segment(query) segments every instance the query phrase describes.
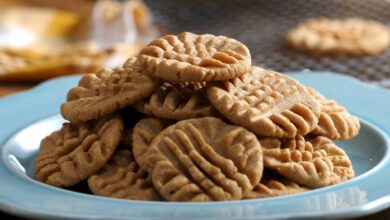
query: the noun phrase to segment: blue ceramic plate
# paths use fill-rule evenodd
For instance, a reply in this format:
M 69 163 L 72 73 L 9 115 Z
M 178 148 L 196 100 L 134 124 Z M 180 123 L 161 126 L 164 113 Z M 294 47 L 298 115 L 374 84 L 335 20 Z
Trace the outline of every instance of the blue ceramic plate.
M 48 81 L 29 91 L 4 98 L 0 102 L 0 144 L 1 148 L 0 171 L 0 210 L 24 216 L 54 218 L 52 217 L 103 219 L 181 219 L 185 218 L 238 219 L 324 217 L 350 217 L 373 213 L 390 206 L 390 155 L 389 151 L 390 121 L 390 92 L 361 82 L 353 78 L 343 75 L 322 72 L 320 73 L 293 73 L 292 76 L 308 86 L 314 87 L 328 97 L 336 100 L 361 119 L 362 128 L 359 135 L 352 140 L 337 142 L 351 158 L 357 177 L 347 182 L 299 194 L 265 199 L 225 202 L 202 203 L 146 202 L 111 199 L 74 192 L 52 187 L 35 181 L 32 177 L 35 156 L 42 138 L 60 127 L 63 121 L 59 114 L 59 106 L 64 101 L 68 89 L 75 85 L 80 77 L 67 77 Z

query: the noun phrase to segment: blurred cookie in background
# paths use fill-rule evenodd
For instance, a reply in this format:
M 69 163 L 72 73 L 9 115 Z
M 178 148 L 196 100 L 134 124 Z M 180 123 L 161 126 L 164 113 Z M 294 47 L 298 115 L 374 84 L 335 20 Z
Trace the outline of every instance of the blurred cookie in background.
M 104 67 L 113 68 L 120 65 L 129 57 L 136 55 L 145 43 L 159 35 L 159 31 L 153 23 L 151 14 L 147 6 L 140 0 L 117 1 L 111 0 L 104 0 L 88 5 L 87 9 L 70 11 L 34 6 L 28 6 L 29 2 L 21 6 L 3 7 L 0 12 L 0 81 L 15 81 L 22 82 L 41 81 L 46 79 L 64 75 L 94 72 Z
M 381 53 L 389 47 L 390 43 L 390 28 L 376 21 L 359 18 L 333 19 L 323 18 L 314 18 L 300 24 L 289 32 L 287 35 L 287 42 L 296 49 L 305 51 L 314 54 L 332 54 L 337 55 L 341 54 L 354 55 L 373 55 Z
M 91 41 L 86 42 L 70 43 L 52 48 L 36 47 L 31 47 L 27 49 L 0 49 L 0 80 L 5 81 L 39 81 L 59 76 L 70 74 L 75 74 L 94 72 L 106 66 L 116 66 L 120 57 L 125 57 L 136 54 L 138 50 L 136 46 L 128 47 L 120 47 L 119 45 L 108 47 L 103 49 L 99 48 L 97 44 Z

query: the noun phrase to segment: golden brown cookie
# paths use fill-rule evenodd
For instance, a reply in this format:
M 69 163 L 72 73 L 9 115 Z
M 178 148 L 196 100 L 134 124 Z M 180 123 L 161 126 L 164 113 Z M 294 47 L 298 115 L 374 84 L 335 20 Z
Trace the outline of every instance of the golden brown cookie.
M 79 43 L 67 43 L 62 46 L 56 45 L 57 46 L 46 47 L 42 45 L 30 46 L 25 49 L 8 47 L 2 47 L 0 51 L 0 81 L 31 82 L 38 82 L 52 78 L 66 75 L 90 72 L 95 72 L 101 69 L 107 61 L 114 54 L 118 52 L 115 48 L 109 48 L 105 49 L 99 48 L 97 44 L 90 41 L 83 41 Z
M 245 196 L 244 199 L 253 199 L 271 197 L 286 195 L 304 192 L 310 190 L 307 188 L 302 186 L 291 180 L 279 176 L 271 175 L 267 175 L 267 171 L 264 171 L 263 176 L 260 182 L 254 188 L 254 189 Z
M 355 136 L 359 133 L 360 127 L 360 123 L 358 118 L 350 114 L 344 107 L 340 105 L 334 100 L 330 100 L 321 95 L 321 94 L 312 88 L 308 88 L 309 92 L 320 102 L 321 106 L 321 115 L 320 115 L 317 127 L 312 131 L 313 134 L 327 137 L 331 139 L 339 139 L 344 140 L 349 139 Z
M 250 53 L 247 47 L 239 41 L 223 36 L 216 36 L 208 34 L 198 35 L 191 33 L 185 32 L 178 35 L 167 35 L 153 41 L 140 51 L 139 60 L 141 64 L 147 71 L 156 76 L 170 82 L 196 82 L 222 80 L 230 79 L 242 75 L 250 70 L 251 64 L 251 58 Z
M 102 167 L 98 172 L 88 178 L 88 185 L 93 194 L 102 196 L 138 200 L 146 200 L 151 201 L 162 200 L 162 199 L 154 188 L 146 172 L 142 171 L 136 163 L 130 151 L 128 150 L 122 150 L 115 153 L 107 164 Z
M 260 136 L 292 138 L 298 135 L 305 135 L 314 129 L 317 124 L 320 111 L 320 105 L 299 82 L 285 75 L 253 66 L 251 72 L 235 79 L 215 83 L 208 86 L 208 96 L 210 101 L 220 113 L 233 122 L 246 128 Z
M 342 182 L 354 177 L 354 173 L 351 162 L 345 152 L 334 144 L 330 139 L 320 136 L 310 140 L 305 140 L 304 136 L 298 136 L 294 139 L 261 139 L 260 143 L 263 148 L 264 166 L 275 170 L 282 175 L 300 184 L 310 187 L 322 187 Z
M 143 118 L 136 124 L 133 130 L 132 137 L 132 147 L 133 145 L 132 151 L 137 164 L 145 163 L 145 161 L 141 159 L 148 149 L 151 143 L 155 136 L 156 136 L 167 127 L 171 124 L 169 121 L 166 121 L 155 118 Z M 143 168 L 145 166 L 139 165 Z
M 94 74 L 87 74 L 82 77 L 79 83 L 79 86 L 70 90 L 68 94 L 67 102 L 61 105 L 61 112 L 64 118 L 75 123 L 99 118 L 103 116 L 117 111 L 140 100 L 148 96 L 157 88 L 153 80 L 135 69 L 133 71 L 120 68 L 113 70 L 115 71 L 106 69 Z
M 209 117 L 193 119 L 181 121 L 165 129 L 156 136 L 154 138 L 146 151 L 137 158 L 141 160 L 140 166 L 150 174 L 153 184 L 162 197 L 170 201 L 215 201 L 240 199 L 252 189 L 259 181 L 262 175 L 263 168 L 262 153 L 260 145 L 254 134 L 241 127 L 226 124 L 220 119 Z
M 137 57 L 131 57 L 129 58 L 124 62 L 123 67 L 124 70 L 127 71 L 131 72 L 137 69 L 139 70 L 141 69 L 139 65 Z
M 187 86 L 173 85 L 165 83 L 155 92 L 148 98 L 138 102 L 134 104 L 134 108 L 139 111 L 145 114 L 154 116 L 159 118 L 163 118 L 177 120 L 183 120 L 193 118 L 203 117 L 208 116 L 214 116 L 218 115 L 218 113 L 208 100 L 206 92 L 203 88 L 191 88 L 191 85 Z
M 341 54 L 364 55 L 371 55 L 380 53 L 390 46 L 390 31 L 388 27 L 378 22 L 371 20 L 366 20 L 358 18 L 338 19 L 317 18 L 309 20 L 299 25 L 288 33 L 287 40 L 289 44 L 298 49 L 303 50 L 317 54 Z
M 73 185 L 87 178 L 104 166 L 111 157 L 118 145 L 120 141 L 124 124 L 120 116 L 116 115 L 110 115 L 96 121 L 85 123 L 75 124 L 65 123 L 61 129 L 53 133 L 42 140 L 36 160 L 35 173 L 36 179 L 51 185 L 63 187 Z

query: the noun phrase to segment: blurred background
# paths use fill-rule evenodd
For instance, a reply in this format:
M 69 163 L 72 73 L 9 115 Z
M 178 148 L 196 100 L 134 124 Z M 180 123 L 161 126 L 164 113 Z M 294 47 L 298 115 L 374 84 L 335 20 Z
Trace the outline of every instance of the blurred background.
M 199 34 L 208 33 L 227 36 L 238 39 L 247 45 L 251 52 L 254 64 L 282 72 L 307 70 L 328 70 L 351 75 L 362 80 L 386 86 L 390 78 L 390 49 L 378 55 L 364 56 L 315 56 L 297 51 L 288 46 L 285 40 L 286 33 L 298 24 L 308 19 L 317 17 L 338 18 L 356 17 L 375 20 L 390 27 L 390 3 L 385 0 L 291 0 L 287 1 L 275 0 L 248 0 L 244 1 L 234 0 L 190 0 L 131 0 L 125 1 L 103 0 L 99 1 L 83 0 L 52 1 L 48 0 L 0 0 L 0 97 L 11 93 L 29 88 L 46 79 L 63 75 L 93 72 L 103 67 L 111 67 L 120 66 L 127 57 L 136 55 L 140 48 L 151 40 L 163 34 L 191 31 Z

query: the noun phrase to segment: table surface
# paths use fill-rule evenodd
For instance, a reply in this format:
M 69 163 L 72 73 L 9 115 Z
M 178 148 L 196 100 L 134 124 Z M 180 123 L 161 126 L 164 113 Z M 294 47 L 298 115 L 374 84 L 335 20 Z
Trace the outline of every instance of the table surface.
M 390 48 L 383 53 L 373 56 L 315 56 L 297 51 L 287 45 L 285 38 L 287 32 L 298 24 L 311 18 L 322 17 L 341 19 L 351 17 L 356 17 L 375 20 L 390 26 L 390 0 L 372 0 L 368 1 L 358 0 L 291 0 L 287 1 L 273 0 L 207 0 L 193 0 L 189 1 L 177 0 L 165 0 L 161 5 L 161 1 L 149 0 L 144 0 L 150 7 L 156 21 L 170 33 L 177 33 L 188 31 L 200 34 L 209 33 L 216 35 L 225 35 L 239 40 L 247 45 L 251 53 L 252 64 L 282 72 L 306 69 L 323 71 L 324 70 L 348 74 L 365 81 L 376 81 L 390 78 Z

